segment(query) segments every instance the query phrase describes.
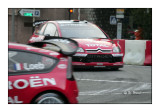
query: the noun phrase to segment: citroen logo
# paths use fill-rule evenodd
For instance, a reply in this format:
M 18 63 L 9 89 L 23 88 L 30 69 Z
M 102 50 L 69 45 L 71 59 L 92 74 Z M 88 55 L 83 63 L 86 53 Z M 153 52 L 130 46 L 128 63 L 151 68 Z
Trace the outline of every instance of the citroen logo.
M 97 53 L 101 52 L 102 54 L 102 52 L 101 48 L 97 48 Z

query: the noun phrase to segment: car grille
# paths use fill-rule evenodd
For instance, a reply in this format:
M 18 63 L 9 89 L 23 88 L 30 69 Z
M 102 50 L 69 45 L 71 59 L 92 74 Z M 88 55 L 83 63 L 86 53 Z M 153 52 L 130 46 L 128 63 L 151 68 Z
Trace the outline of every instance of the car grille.
M 110 62 L 108 63 L 121 62 L 122 61 L 122 57 L 114 57 L 110 54 L 89 54 L 85 57 L 81 57 L 73 56 L 73 61 L 76 62 L 81 62 L 85 63 L 94 62 Z
M 86 50 L 88 54 L 89 53 L 95 53 L 99 52 L 106 53 L 111 53 L 113 51 L 111 50 Z

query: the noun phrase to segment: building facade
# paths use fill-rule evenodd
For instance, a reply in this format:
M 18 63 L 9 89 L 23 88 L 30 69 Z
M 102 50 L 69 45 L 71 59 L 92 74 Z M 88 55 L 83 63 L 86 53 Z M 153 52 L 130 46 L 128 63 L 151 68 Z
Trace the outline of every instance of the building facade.
M 8 12 L 8 37 L 9 41 L 13 42 L 17 42 L 26 44 L 28 41 L 33 32 L 33 22 L 36 20 L 68 20 L 69 18 L 69 13 L 68 8 L 36 8 L 37 9 L 35 10 L 40 10 L 40 17 L 26 17 L 19 15 L 19 11 L 24 8 L 18 8 L 10 9 L 9 7 Z M 110 24 L 110 16 L 116 16 L 116 8 L 83 8 L 77 9 L 79 8 L 74 8 L 74 12 L 71 14 L 70 19 L 74 19 L 76 20 L 80 18 L 80 20 L 86 20 L 88 21 L 96 24 L 101 28 L 113 39 L 117 38 L 117 24 Z M 143 26 L 145 31 L 144 36 L 145 39 L 152 39 L 152 9 L 125 9 L 124 14 L 124 18 L 119 21 L 122 23 L 122 39 L 129 39 L 128 31 L 136 29 L 137 25 L 141 24 L 141 26 Z M 33 10 L 36 9 L 34 8 L 29 8 Z

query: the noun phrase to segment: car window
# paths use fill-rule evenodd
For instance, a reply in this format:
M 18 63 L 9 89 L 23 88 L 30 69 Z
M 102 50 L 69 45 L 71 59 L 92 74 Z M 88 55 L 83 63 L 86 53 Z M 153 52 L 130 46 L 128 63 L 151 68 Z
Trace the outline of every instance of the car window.
M 54 66 L 57 61 L 56 59 L 52 58 L 42 55 L 34 53 L 28 52 L 9 50 L 9 54 L 8 58 L 9 63 L 8 70 L 9 73 L 26 72 L 41 71 L 49 70 L 50 69 Z
M 42 35 L 44 29 L 46 25 L 47 24 L 43 24 L 37 27 L 35 27 L 35 32 L 34 33 L 38 35 Z
M 58 33 L 58 31 L 56 31 L 54 36 L 59 36 Z
M 62 24 L 58 24 L 60 25 L 61 33 L 62 33 L 62 37 L 77 38 L 89 39 L 92 38 L 90 39 L 95 38 L 108 38 L 96 25 L 92 24 L 88 24 L 82 23 L 83 24 L 73 23 L 60 23 Z
M 44 35 L 48 35 L 49 34 L 51 36 L 55 36 L 56 32 L 56 26 L 54 24 L 50 23 L 48 23 L 46 28 L 44 32 Z

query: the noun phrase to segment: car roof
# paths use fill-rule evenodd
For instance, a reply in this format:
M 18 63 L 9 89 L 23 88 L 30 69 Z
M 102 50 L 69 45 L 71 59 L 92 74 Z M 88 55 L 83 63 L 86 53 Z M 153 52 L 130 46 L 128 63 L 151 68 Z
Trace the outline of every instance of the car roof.
M 13 49 L 23 50 L 27 51 L 31 51 L 43 54 L 49 55 L 53 55 L 54 56 L 55 55 L 56 56 L 60 55 L 60 53 L 53 51 L 40 48 L 30 46 L 30 45 L 21 44 L 17 43 L 9 42 L 8 47 L 8 48 Z
M 57 23 L 61 24 L 66 23 L 70 24 L 71 22 L 71 24 L 76 23 L 77 25 L 77 23 L 81 24 L 86 23 L 91 23 L 85 20 L 84 21 L 74 20 L 56 20 Z

